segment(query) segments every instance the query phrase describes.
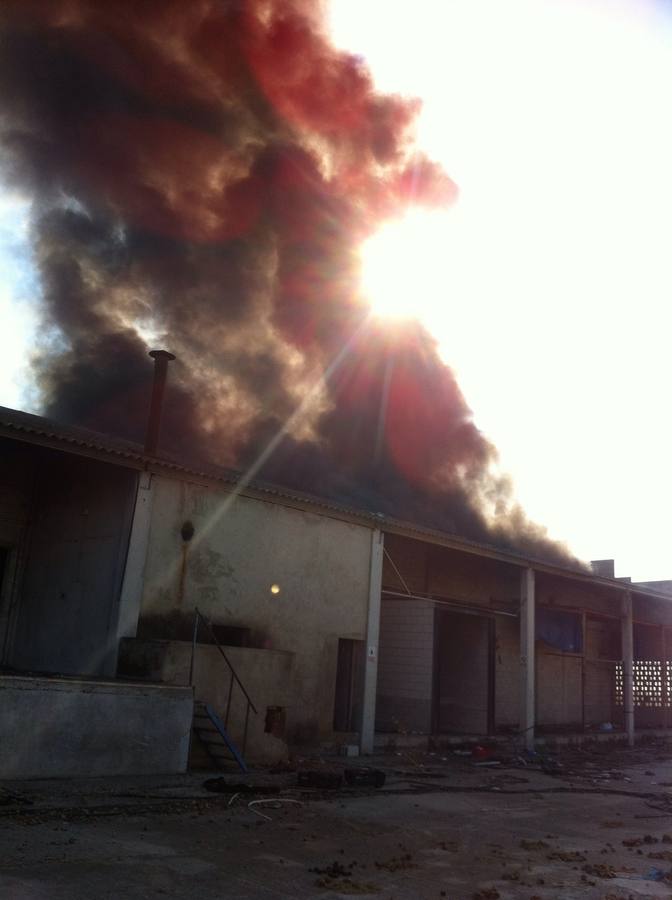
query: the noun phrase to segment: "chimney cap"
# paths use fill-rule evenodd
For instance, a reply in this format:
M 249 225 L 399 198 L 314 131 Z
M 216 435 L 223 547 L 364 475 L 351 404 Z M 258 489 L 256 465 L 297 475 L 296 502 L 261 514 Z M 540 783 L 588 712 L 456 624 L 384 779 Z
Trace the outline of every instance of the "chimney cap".
M 163 349 L 150 350 L 148 355 L 154 359 L 163 358 L 169 360 L 167 361 L 175 360 L 176 356 L 168 351 Z

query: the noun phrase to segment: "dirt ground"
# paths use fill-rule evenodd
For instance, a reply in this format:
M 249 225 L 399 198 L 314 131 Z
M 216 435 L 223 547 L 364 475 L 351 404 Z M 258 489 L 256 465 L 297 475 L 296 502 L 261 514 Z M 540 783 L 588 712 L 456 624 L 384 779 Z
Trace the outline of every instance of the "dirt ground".
M 371 760 L 329 758 L 297 760 L 299 771 L 341 773 L 346 765 L 375 765 L 386 772 L 384 787 L 357 786 L 329 789 L 299 785 L 294 765 L 281 772 L 258 771 L 245 778 L 227 773 L 222 794 L 204 789 L 204 773 L 189 776 L 10 783 L 0 785 L 0 899 L 5 900 L 87 900 L 109 898 L 308 898 L 371 897 L 383 900 L 463 900 L 597 898 L 603 899 L 672 897 L 672 744 L 654 743 L 636 750 L 599 748 L 528 757 L 446 752 L 433 754 L 393 753 Z

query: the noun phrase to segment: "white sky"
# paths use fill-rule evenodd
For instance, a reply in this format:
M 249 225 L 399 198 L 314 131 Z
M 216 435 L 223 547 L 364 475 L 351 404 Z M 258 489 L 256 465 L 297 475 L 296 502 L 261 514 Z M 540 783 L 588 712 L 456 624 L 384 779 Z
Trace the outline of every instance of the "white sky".
M 419 143 L 460 184 L 460 203 L 448 213 L 418 214 L 380 236 L 370 275 L 372 299 L 380 308 L 409 301 L 439 340 L 444 357 L 455 369 L 478 424 L 500 450 L 502 468 L 513 475 L 517 495 L 529 514 L 585 558 L 616 557 L 617 573 L 643 580 L 672 577 L 669 514 L 672 509 L 671 316 L 672 274 L 672 26 L 657 3 L 638 0 L 331 0 L 332 29 L 338 45 L 365 56 L 380 88 L 423 98 Z M 36 325 L 30 302 L 38 295 L 26 237 L 28 209 L 21 199 L 5 193 L 0 202 L 0 404 L 31 408 L 25 389 L 28 354 Z
M 616 557 L 617 573 L 641 580 L 672 577 L 670 542 L 672 419 L 670 342 L 672 279 L 672 28 L 659 3 L 576 0 L 412 0 L 331 0 L 331 23 L 336 44 L 365 57 L 380 89 L 419 96 L 424 102 L 419 131 L 421 147 L 442 163 L 461 189 L 459 204 L 450 213 L 418 214 L 383 233 L 366 256 L 372 300 L 377 308 L 411 305 L 438 338 L 445 360 L 454 367 L 478 425 L 499 448 L 502 468 L 513 475 L 517 496 L 530 515 L 584 558 Z M 413 284 L 419 270 L 423 272 L 419 290 Z

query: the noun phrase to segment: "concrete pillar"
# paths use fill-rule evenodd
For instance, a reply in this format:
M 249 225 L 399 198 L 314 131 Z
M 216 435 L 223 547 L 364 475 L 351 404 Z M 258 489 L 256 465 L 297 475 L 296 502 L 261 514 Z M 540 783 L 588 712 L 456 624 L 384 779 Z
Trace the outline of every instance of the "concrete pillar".
M 633 655 L 633 625 L 632 594 L 627 590 L 622 599 L 622 612 L 621 623 L 622 645 L 623 690 L 625 728 L 629 746 L 634 746 L 635 738 L 634 705 L 634 685 L 633 680 L 634 672 Z
M 519 718 L 521 742 L 527 750 L 534 750 L 535 728 L 535 572 L 531 567 L 521 571 L 520 624 L 520 714 Z
M 141 472 L 139 478 L 126 562 L 120 596 L 116 635 L 116 647 L 121 637 L 135 637 L 141 605 L 144 582 L 144 574 L 149 538 L 153 496 L 153 476 L 147 472 Z
M 363 755 L 372 753 L 374 745 L 379 639 L 382 579 L 384 548 L 384 535 L 378 528 L 372 532 L 369 580 L 369 590 L 365 664 L 361 726 L 360 731 L 360 751 Z

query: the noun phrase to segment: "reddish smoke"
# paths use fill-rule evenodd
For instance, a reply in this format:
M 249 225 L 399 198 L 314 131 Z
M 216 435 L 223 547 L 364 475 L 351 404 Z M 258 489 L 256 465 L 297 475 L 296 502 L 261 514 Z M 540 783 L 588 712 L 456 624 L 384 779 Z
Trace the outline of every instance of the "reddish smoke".
M 437 165 L 413 152 L 411 131 L 418 103 L 376 93 L 363 62 L 330 46 L 315 2 L 300 0 L 5 0 L 0 11 L 0 123 L 4 174 L 34 197 L 34 239 L 44 287 L 45 341 L 35 367 L 47 414 L 138 439 L 143 434 L 150 366 L 138 327 L 150 327 L 177 356 L 163 434 L 171 450 L 244 468 L 258 458 L 289 421 L 291 426 L 261 471 L 265 477 L 373 509 L 549 556 L 564 556 L 509 503 L 507 489 L 488 472 L 496 453 L 475 427 L 452 373 L 439 359 L 432 339 L 420 326 L 388 327 L 367 321 L 367 307 L 358 294 L 358 246 L 384 219 L 401 213 L 408 203 L 444 204 L 454 199 L 456 187 Z M 489 526 L 483 502 L 508 507 L 510 515 Z

